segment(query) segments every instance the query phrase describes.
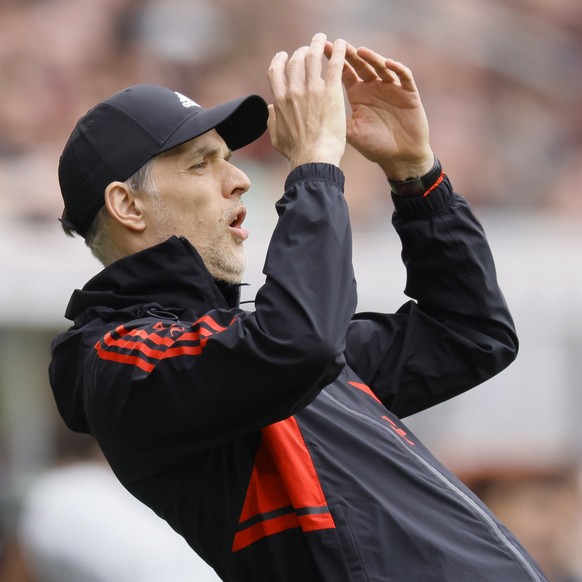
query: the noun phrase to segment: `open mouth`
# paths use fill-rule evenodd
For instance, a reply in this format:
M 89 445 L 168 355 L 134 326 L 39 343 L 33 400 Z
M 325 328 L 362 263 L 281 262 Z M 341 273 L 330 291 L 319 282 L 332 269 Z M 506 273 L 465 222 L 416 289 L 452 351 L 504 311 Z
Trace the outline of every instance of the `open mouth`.
M 244 222 L 247 212 L 244 206 L 238 209 L 232 220 L 229 225 L 229 229 L 232 231 L 233 235 L 242 241 L 246 240 L 249 234 L 247 230 L 241 226 Z

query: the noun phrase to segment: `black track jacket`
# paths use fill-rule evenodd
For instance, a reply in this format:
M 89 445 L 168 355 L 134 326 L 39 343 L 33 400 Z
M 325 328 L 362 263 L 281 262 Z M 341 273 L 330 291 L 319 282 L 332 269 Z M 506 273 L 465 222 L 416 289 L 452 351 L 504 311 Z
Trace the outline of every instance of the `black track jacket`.
M 409 301 L 394 314 L 365 313 L 354 315 L 356 300 L 348 211 L 343 196 L 343 173 L 331 164 L 307 164 L 292 170 L 277 209 L 279 216 L 265 262 L 266 284 L 257 293 L 254 313 L 238 308 L 238 289 L 216 283 L 189 242 L 178 237 L 114 263 L 73 294 L 66 315 L 75 325 L 54 340 L 50 377 L 58 408 L 71 430 L 94 434 L 118 478 L 133 494 L 171 524 L 226 582 L 526 582 L 546 579 L 510 532 L 421 444 L 400 419 L 468 390 L 503 369 L 516 357 L 517 345 L 512 320 L 497 284 L 493 260 L 482 230 L 464 199 L 453 193 L 447 179 L 426 198 L 395 199 L 394 225 L 402 240 Z

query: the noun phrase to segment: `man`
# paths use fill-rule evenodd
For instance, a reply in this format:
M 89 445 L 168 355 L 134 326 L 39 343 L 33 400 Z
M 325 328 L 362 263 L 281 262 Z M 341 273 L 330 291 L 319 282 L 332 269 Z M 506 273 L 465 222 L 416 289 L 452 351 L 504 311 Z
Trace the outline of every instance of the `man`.
M 256 96 L 204 111 L 187 98 L 156 87 L 131 88 L 98 106 L 80 121 L 63 152 L 60 169 L 66 224 L 97 245 L 107 267 L 72 297 L 67 314 L 75 325 L 54 341 L 51 381 L 61 413 L 72 429 L 94 434 L 119 479 L 137 497 L 170 523 L 225 581 L 247 581 L 542 581 L 544 576 L 519 543 L 464 486 L 431 455 L 399 419 L 465 391 L 498 372 L 512 361 L 518 348 L 512 321 L 497 283 L 491 254 L 481 229 L 462 198 L 454 194 L 430 148 L 426 118 L 410 70 L 369 50 L 316 35 L 309 47 L 275 55 L 268 73 L 274 100 L 269 106 L 268 127 L 274 147 L 289 160 L 291 167 L 265 263 L 266 284 L 259 290 L 252 314 L 238 308 L 238 290 L 244 266 L 243 195 L 250 185 L 246 176 L 228 162 L 231 151 L 253 140 L 265 129 L 266 109 Z M 384 171 L 391 184 L 396 210 L 393 221 L 402 240 L 409 301 L 395 314 L 355 314 L 356 294 L 351 258 L 350 228 L 339 164 L 345 147 L 346 131 L 351 144 Z M 346 120 L 342 81 L 353 113 Z M 330 59 L 325 74 L 321 71 L 324 54 Z

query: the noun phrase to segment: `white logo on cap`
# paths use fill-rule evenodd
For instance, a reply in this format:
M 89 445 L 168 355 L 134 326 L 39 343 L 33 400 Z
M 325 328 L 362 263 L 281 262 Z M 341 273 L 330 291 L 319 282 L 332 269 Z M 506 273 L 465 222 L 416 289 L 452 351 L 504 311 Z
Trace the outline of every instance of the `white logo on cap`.
M 191 99 L 178 92 L 175 92 L 183 106 L 186 108 L 195 107 L 200 107 L 200 105 Z

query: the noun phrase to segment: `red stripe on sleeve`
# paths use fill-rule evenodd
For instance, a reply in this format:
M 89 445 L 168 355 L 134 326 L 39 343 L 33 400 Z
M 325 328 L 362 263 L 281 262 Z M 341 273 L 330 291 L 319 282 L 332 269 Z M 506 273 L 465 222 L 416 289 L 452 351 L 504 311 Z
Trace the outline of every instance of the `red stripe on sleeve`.
M 106 334 L 94 347 L 100 359 L 136 366 L 149 373 L 153 370 L 156 364 L 161 360 L 183 356 L 200 356 L 210 337 L 227 329 L 219 324 L 211 316 L 204 316 L 187 328 L 173 323 L 158 322 L 150 327 L 137 327 L 132 329 L 122 325 Z M 237 318 L 233 318 L 231 324 L 235 322 Z M 148 331 L 155 328 L 155 333 Z
M 211 316 L 205 315 L 196 321 L 195 324 L 205 323 L 213 330 L 216 332 L 222 332 L 228 328 L 220 326 Z M 234 318 L 230 325 L 237 319 Z
M 146 344 L 140 341 L 132 341 L 123 339 L 115 340 L 110 337 L 106 336 L 103 341 L 108 347 L 116 347 L 133 351 L 138 351 L 142 353 L 147 357 L 160 360 L 165 358 L 169 358 L 182 355 L 200 355 L 206 342 L 205 340 L 196 346 L 179 346 L 162 350 L 157 350 L 150 347 Z
M 117 363 L 128 364 L 135 366 L 149 373 L 153 370 L 154 366 L 138 356 L 116 353 L 118 352 L 113 352 L 102 349 L 101 342 L 97 342 L 95 348 L 100 359 L 117 362 Z

